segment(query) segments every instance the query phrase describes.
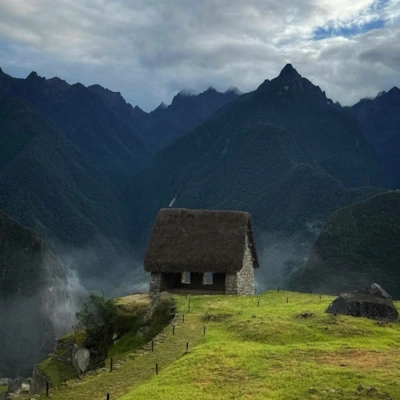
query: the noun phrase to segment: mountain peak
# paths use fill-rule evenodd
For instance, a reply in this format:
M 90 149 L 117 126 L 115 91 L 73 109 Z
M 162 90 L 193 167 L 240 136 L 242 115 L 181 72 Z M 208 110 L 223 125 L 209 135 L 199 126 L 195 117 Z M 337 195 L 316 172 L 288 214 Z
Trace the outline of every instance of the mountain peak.
M 392 95 L 399 95 L 400 93 L 400 89 L 396 86 L 395 85 L 392 89 L 391 88 L 387 94 Z
M 224 93 L 226 94 L 233 93 L 238 95 L 239 96 L 244 93 L 239 89 L 239 88 L 235 86 L 232 86 L 228 88 Z
M 280 73 L 279 77 L 288 76 L 300 76 L 297 71 L 293 67 L 290 63 L 289 63 L 285 65 L 285 66 Z
M 37 73 L 34 71 L 32 71 L 28 76 L 26 79 L 31 81 L 37 79 L 39 77 Z

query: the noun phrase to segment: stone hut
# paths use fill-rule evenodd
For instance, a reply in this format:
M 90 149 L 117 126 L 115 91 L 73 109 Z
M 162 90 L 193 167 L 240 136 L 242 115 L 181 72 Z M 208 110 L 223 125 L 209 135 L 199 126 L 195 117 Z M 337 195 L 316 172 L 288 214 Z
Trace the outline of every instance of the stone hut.
M 185 209 L 161 209 L 157 215 L 150 242 L 145 256 L 144 267 L 147 272 L 151 272 L 150 289 L 150 296 L 165 291 L 177 293 L 250 295 L 254 294 L 254 268 L 259 268 L 250 214 L 245 212 L 233 211 L 201 210 Z

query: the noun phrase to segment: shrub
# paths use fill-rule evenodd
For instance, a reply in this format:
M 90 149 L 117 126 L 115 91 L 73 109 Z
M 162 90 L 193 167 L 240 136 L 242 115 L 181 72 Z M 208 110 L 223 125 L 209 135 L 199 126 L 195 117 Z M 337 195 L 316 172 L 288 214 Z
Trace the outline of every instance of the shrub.
M 94 293 L 91 293 L 88 301 L 85 301 L 80 311 L 76 313 L 76 315 L 78 322 L 76 328 L 84 330 L 86 334 L 84 346 L 89 349 L 92 353 L 99 355 L 101 357 L 106 357 L 108 347 L 113 343 L 113 335 L 116 330 L 116 326 L 118 322 L 118 318 L 117 307 L 114 300 Z

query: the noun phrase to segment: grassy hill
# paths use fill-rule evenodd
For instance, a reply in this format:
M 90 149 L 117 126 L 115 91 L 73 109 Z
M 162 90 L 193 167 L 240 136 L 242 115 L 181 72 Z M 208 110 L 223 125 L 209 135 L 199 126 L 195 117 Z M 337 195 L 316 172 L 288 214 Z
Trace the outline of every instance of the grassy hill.
M 249 297 L 204 296 L 190 297 L 190 314 L 188 314 L 188 299 L 177 296 L 178 315 L 176 319 L 174 334 L 170 324 L 164 331 L 165 336 L 156 343 L 153 352 L 149 348 L 131 353 L 118 363 L 113 372 L 105 370 L 90 374 L 80 381 L 70 381 L 60 389 L 53 389 L 50 394 L 54 400 L 70 399 L 81 400 L 105 399 L 108 392 L 111 400 L 120 399 L 124 400 L 169 399 L 179 400 L 238 399 L 396 399 L 400 394 L 400 379 L 397 372 L 400 365 L 400 324 L 389 324 L 365 319 L 330 315 L 323 313 L 334 297 L 286 292 L 271 292 Z M 159 375 L 155 373 L 156 362 L 159 368 Z M 190 349 L 186 353 L 187 342 Z

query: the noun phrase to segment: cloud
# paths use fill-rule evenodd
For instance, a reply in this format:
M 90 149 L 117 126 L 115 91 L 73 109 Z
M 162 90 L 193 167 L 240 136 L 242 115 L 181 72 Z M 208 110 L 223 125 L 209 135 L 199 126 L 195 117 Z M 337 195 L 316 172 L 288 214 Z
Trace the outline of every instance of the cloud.
M 400 0 L 317 0 L 294 0 L 289 3 L 276 0 L 206 0 L 202 1 L 174 0 L 163 2 L 155 0 L 57 0 L 20 0 L 16 2 L 7 0 L 0 3 L 0 65 L 6 72 L 20 76 L 32 69 L 49 78 L 57 75 L 71 83 L 80 82 L 87 85 L 97 83 L 116 91 L 120 91 L 128 101 L 149 110 L 154 108 L 163 101 L 168 103 L 176 92 L 182 89 L 204 90 L 211 85 L 222 91 L 233 85 L 244 91 L 254 90 L 266 78 L 270 79 L 276 76 L 285 63 L 290 62 L 304 75 L 326 90 L 328 95 L 344 104 L 350 104 L 365 96 L 372 96 L 397 84 L 400 77 L 398 58 L 400 51 Z

